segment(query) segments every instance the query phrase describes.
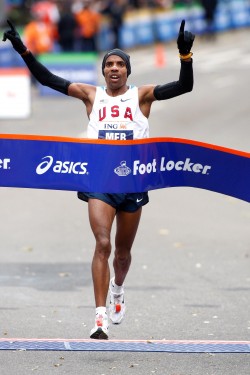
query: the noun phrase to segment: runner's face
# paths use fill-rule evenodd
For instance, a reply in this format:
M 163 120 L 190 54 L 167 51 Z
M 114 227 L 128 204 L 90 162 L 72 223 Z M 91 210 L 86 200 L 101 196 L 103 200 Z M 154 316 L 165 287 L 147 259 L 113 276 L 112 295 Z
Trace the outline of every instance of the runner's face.
M 104 69 L 104 74 L 107 85 L 109 87 L 113 89 L 117 89 L 125 85 L 126 85 L 127 79 L 127 70 L 126 65 L 124 61 L 121 57 L 114 55 L 112 55 L 107 58 Z

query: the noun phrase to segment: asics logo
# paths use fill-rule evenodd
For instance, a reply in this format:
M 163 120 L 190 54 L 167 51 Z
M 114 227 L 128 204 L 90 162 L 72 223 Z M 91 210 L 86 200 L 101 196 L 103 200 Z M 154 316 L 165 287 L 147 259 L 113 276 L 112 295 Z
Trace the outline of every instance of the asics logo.
M 88 174 L 87 167 L 88 163 L 86 162 L 82 162 L 62 161 L 56 160 L 58 161 L 54 161 L 53 157 L 48 155 L 42 158 L 43 161 L 38 165 L 36 169 L 36 174 L 41 175 L 45 173 L 51 168 L 54 173 L 59 173 L 66 174 L 64 173 L 72 174 L 70 173 L 82 175 L 83 174 Z
M 53 157 L 51 156 L 47 156 L 41 159 L 44 159 L 42 160 L 46 159 L 45 161 L 40 163 L 37 167 L 36 169 L 36 173 L 39 175 L 43 174 L 48 171 L 51 166 L 53 162 Z

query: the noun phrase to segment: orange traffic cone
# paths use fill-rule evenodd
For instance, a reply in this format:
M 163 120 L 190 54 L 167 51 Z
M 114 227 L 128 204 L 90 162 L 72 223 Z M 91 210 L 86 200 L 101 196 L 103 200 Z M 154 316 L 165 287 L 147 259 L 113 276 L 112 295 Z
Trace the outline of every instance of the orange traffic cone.
M 164 67 L 166 65 L 166 61 L 164 48 L 163 44 L 159 43 L 157 43 L 155 49 L 155 62 L 157 67 Z

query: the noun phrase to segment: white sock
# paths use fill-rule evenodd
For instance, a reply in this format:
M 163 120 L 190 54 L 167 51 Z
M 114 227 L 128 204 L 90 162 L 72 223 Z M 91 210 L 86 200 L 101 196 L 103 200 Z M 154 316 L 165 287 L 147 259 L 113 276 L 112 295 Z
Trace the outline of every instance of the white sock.
M 107 307 L 101 306 L 99 307 L 97 307 L 96 310 L 96 314 L 101 315 L 104 317 L 105 315 L 106 313 L 107 315 L 106 308 Z
M 123 291 L 123 285 L 121 286 L 119 286 L 115 283 L 114 278 L 111 283 L 111 288 L 113 293 L 116 294 L 121 294 Z

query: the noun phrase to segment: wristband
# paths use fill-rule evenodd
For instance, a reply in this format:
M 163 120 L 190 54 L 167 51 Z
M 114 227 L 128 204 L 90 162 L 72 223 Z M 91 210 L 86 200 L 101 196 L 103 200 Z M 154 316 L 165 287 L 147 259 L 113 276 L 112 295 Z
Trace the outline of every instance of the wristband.
M 185 60 L 190 59 L 193 55 L 193 53 L 192 52 L 188 53 L 190 54 L 184 55 L 179 54 L 179 56 L 181 60 Z

